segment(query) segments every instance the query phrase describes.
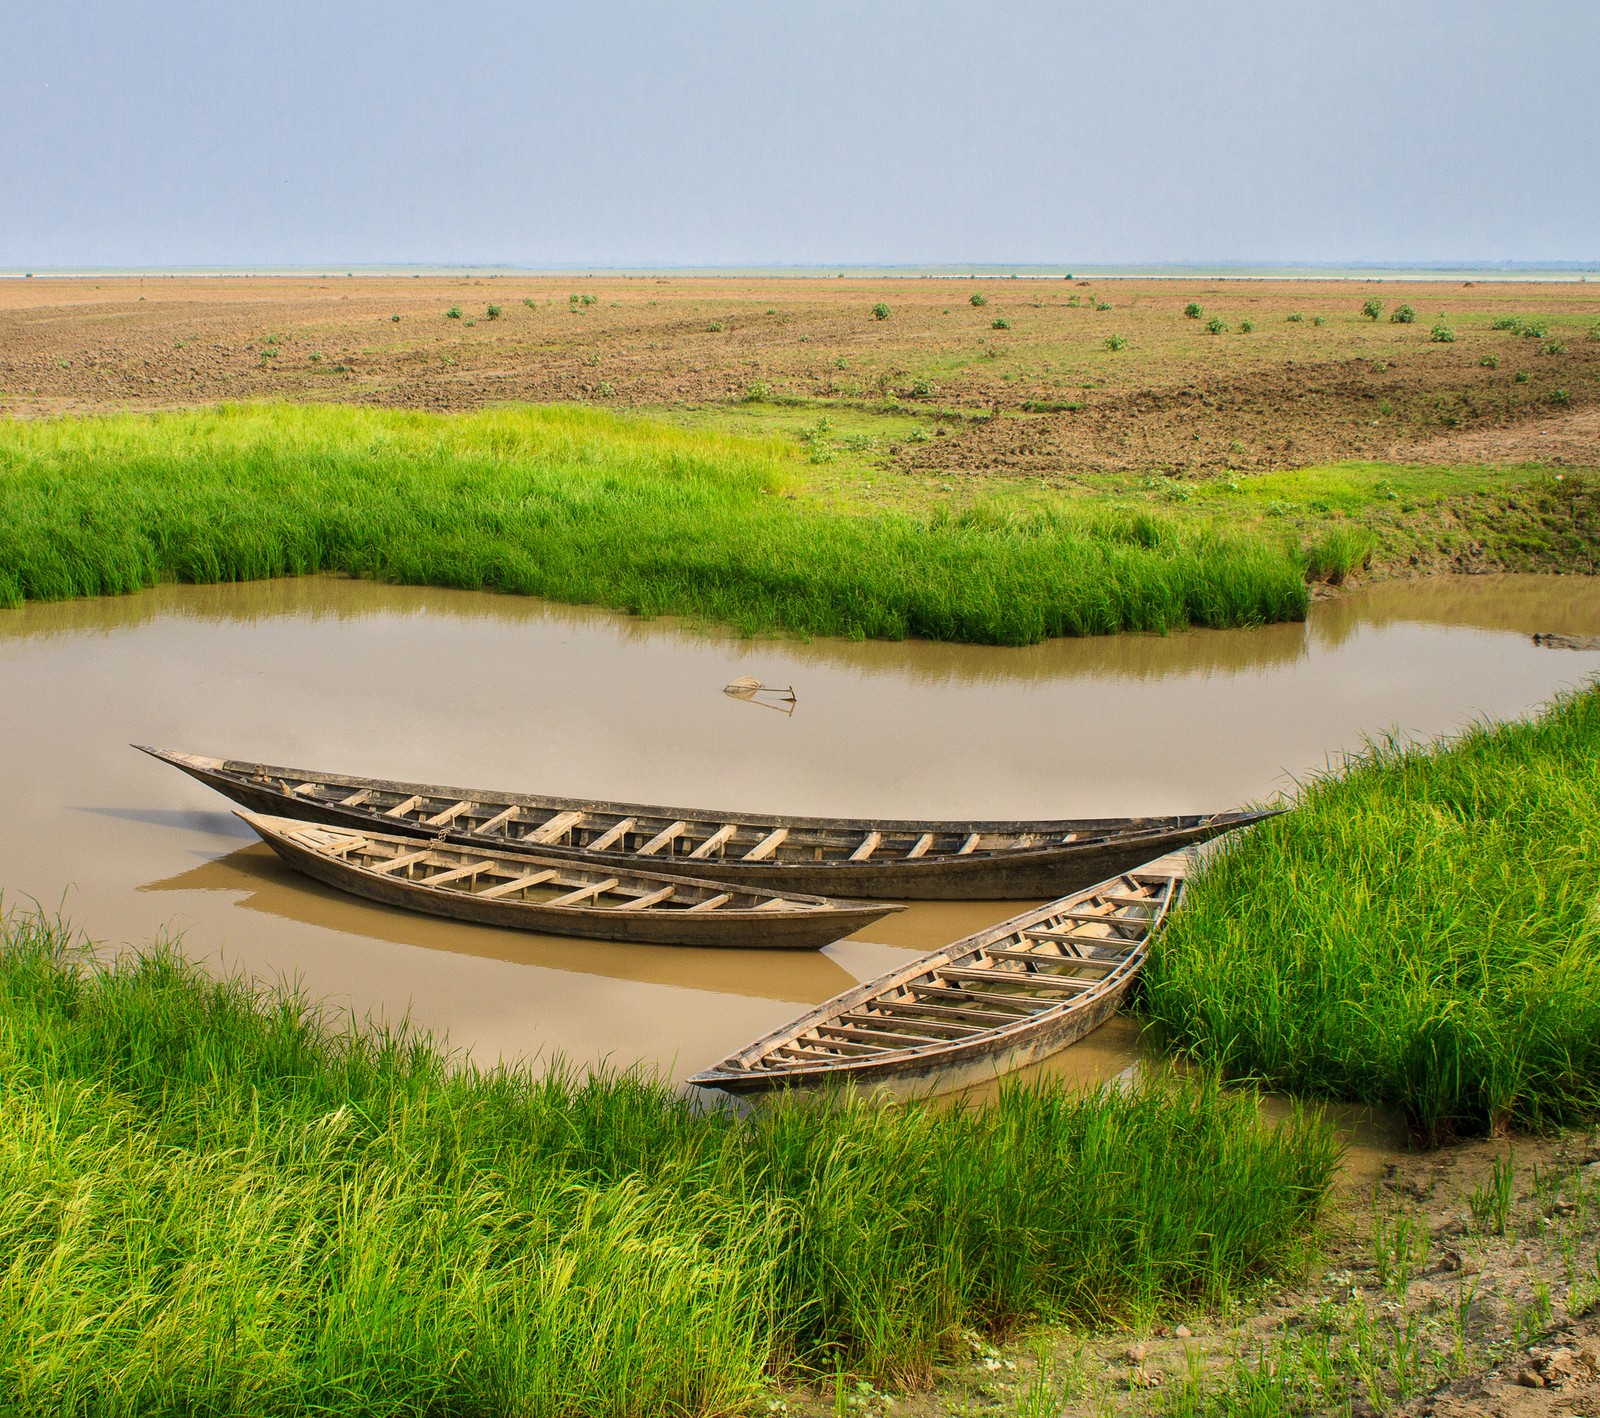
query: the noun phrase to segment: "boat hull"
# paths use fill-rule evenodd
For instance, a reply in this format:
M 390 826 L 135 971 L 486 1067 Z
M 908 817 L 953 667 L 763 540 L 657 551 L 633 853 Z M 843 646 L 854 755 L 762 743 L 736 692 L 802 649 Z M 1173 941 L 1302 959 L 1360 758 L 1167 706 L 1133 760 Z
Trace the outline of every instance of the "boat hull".
M 374 874 L 324 856 L 249 817 L 245 818 L 280 858 L 295 870 L 338 890 L 398 909 L 464 922 L 519 930 L 633 944 L 775 950 L 817 950 L 876 921 L 897 907 L 833 902 L 825 908 L 788 913 L 768 910 L 721 910 L 702 914 L 679 910 L 620 911 L 551 906 L 506 899 L 484 899 L 467 892 L 429 889 L 425 884 Z M 685 886 L 691 879 L 632 872 L 638 881 Z M 535 867 L 564 859 L 502 854 L 502 859 Z M 694 884 L 716 892 L 725 884 L 695 879 Z
M 668 855 L 644 859 L 631 852 L 601 850 L 558 842 L 540 844 L 537 851 L 612 870 L 636 870 L 646 864 L 654 871 L 705 877 L 751 890 L 796 892 L 858 900 L 1004 900 L 1056 898 L 1271 815 L 1271 811 L 1232 812 L 1173 818 L 948 823 L 893 820 L 845 820 L 724 814 L 702 810 L 587 802 L 553 797 L 408 783 L 286 769 L 145 749 L 254 812 L 354 828 L 394 832 L 491 850 L 505 846 L 504 840 L 447 825 L 437 828 L 286 791 L 281 779 L 312 778 L 319 783 L 358 793 L 362 788 L 530 806 L 543 810 L 580 809 L 618 816 L 647 813 L 659 819 L 677 816 L 791 826 L 797 831 L 915 833 L 959 830 L 1061 836 L 1076 832 L 1088 839 L 973 854 L 905 858 L 746 861 L 730 855 L 700 860 Z M 271 777 L 251 776 L 255 768 Z

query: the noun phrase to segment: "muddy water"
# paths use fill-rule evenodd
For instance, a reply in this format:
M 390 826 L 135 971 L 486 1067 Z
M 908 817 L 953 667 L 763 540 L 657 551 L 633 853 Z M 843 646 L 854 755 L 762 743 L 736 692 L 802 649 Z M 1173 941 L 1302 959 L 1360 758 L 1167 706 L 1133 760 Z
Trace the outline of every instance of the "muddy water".
M 0 612 L 0 783 L 0 883 L 13 906 L 30 896 L 112 943 L 179 933 L 191 955 L 267 978 L 283 976 L 356 1016 L 409 1017 L 480 1057 L 650 1060 L 680 1077 L 854 982 L 1010 913 L 1015 903 L 923 904 L 819 955 L 653 949 L 532 936 L 417 918 L 347 898 L 288 874 L 211 792 L 126 747 L 130 741 L 367 774 L 620 799 L 844 815 L 1024 816 L 1196 811 L 1266 797 L 1386 729 L 1423 737 L 1454 731 L 1475 717 L 1520 715 L 1600 669 L 1600 653 L 1536 647 L 1532 633 L 1600 633 L 1600 582 L 1563 578 L 1464 578 L 1382 586 L 1316 607 L 1308 623 L 1255 630 L 1058 642 L 1025 650 L 930 645 L 756 642 L 513 598 L 377 586 L 333 579 L 195 588 Z M 1120 1023 L 1058 1066 L 1091 1078 L 1116 1076 L 1136 1057 L 1133 1031 Z M 721 686 L 745 674 L 797 692 L 792 716 L 723 695 Z

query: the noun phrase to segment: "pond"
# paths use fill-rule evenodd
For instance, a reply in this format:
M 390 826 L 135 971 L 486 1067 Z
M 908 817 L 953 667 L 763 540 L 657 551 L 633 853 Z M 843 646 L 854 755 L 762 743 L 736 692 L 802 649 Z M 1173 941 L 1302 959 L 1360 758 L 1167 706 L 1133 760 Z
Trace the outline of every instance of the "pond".
M 1600 651 L 1535 644 L 1535 632 L 1583 639 L 1600 633 L 1600 581 L 1557 577 L 1455 577 L 1382 584 L 1316 604 L 1307 623 L 1248 630 L 1060 641 L 1022 650 L 937 644 L 762 641 L 517 598 L 319 578 L 216 587 L 164 587 L 134 596 L 0 611 L 0 679 L 6 719 L 0 754 L 8 810 L 0 819 L 0 885 L 10 908 L 37 902 L 111 945 L 171 935 L 212 968 L 298 982 L 308 994 L 359 1018 L 410 1019 L 488 1064 L 497 1058 L 646 1061 L 679 1079 L 854 982 L 1011 913 L 1019 903 L 923 903 L 817 954 L 650 948 L 536 936 L 415 917 L 346 897 L 289 873 L 212 792 L 127 747 L 131 742 L 350 773 L 633 801 L 841 816 L 1032 817 L 1203 811 L 1267 798 L 1385 731 L 1423 738 L 1456 731 L 1475 718 L 1520 716 L 1600 670 Z M 1100 1077 L 1128 1066 L 1135 1032 L 1123 1023 L 1058 1066 Z M 722 693 L 743 675 L 796 692 L 792 715 Z

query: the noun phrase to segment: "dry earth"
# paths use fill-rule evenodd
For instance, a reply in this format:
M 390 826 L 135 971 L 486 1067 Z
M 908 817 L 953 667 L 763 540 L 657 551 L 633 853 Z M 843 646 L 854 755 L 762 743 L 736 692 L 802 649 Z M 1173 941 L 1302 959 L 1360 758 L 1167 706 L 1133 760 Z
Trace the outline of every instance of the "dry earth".
M 1000 473 L 1052 481 L 1110 469 L 1265 468 L 1349 458 L 1600 463 L 1600 286 L 1583 283 L 1397 284 L 1375 282 L 732 279 L 677 276 L 508 275 L 489 277 L 154 277 L 0 280 L 0 409 L 16 414 L 190 405 L 229 399 L 337 400 L 444 411 L 516 400 L 592 400 L 618 407 L 674 408 L 726 404 L 750 395 L 875 411 L 890 403 L 937 420 L 947 436 L 900 447 L 894 456 L 910 470 Z M 1491 328 L 1508 315 L 1549 327 L 1542 339 Z M 1385 302 L 1385 317 L 1373 322 L 1359 313 L 1369 296 Z M 1415 323 L 1394 324 L 1386 317 L 1404 303 L 1415 308 Z M 1443 321 L 1456 339 L 1437 343 L 1430 332 Z

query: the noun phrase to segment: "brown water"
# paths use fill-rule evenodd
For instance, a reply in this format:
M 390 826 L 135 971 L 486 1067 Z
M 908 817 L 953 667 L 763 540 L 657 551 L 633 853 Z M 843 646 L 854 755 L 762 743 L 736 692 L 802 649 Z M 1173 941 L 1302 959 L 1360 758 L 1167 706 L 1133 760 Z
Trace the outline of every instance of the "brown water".
M 628 800 L 837 815 L 1023 817 L 1195 811 L 1264 798 L 1389 728 L 1418 737 L 1453 732 L 1477 716 L 1518 716 L 1600 669 L 1600 653 L 1535 647 L 1532 632 L 1600 633 L 1600 582 L 1579 578 L 1455 578 L 1385 585 L 1316 606 L 1308 623 L 1244 631 L 1063 641 L 1023 650 L 925 644 L 755 641 L 514 598 L 321 579 L 188 589 L 1 611 L 0 881 L 12 906 L 31 896 L 106 941 L 141 943 L 164 931 L 181 934 L 188 953 L 269 978 L 283 976 L 356 1016 L 409 1017 L 483 1059 L 564 1054 L 579 1062 L 651 1060 L 680 1078 L 856 981 L 1011 913 L 1017 903 L 924 903 L 818 955 L 632 947 L 526 935 L 415 917 L 347 898 L 288 873 L 209 790 L 127 748 L 129 741 L 357 773 Z M 1115 1024 L 1055 1066 L 1089 1078 L 1115 1077 L 1138 1057 L 1133 1029 Z M 741 675 L 797 690 L 792 717 L 721 693 Z

